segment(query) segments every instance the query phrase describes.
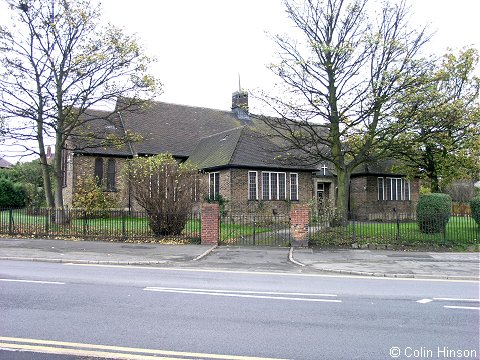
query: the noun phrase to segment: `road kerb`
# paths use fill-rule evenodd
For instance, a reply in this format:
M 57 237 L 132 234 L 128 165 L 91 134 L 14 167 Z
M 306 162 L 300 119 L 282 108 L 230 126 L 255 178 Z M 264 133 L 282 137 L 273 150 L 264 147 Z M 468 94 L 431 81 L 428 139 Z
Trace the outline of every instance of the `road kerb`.
M 299 266 L 305 267 L 306 265 L 297 261 L 293 258 L 293 254 L 294 248 L 292 247 L 290 247 L 289 254 L 289 261 Z
M 198 256 L 193 259 L 193 261 L 197 261 L 202 259 L 208 255 L 215 249 L 219 246 L 217 245 L 215 245 L 213 246 L 205 251 L 205 252 Z

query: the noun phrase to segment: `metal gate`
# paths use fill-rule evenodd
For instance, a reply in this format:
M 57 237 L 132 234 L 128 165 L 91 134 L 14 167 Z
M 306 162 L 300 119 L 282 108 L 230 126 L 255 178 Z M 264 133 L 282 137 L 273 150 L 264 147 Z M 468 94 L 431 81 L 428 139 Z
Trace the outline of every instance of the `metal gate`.
M 271 215 L 237 214 L 220 215 L 219 224 L 219 233 L 220 244 L 227 245 L 260 246 L 289 246 L 290 242 L 290 219 L 288 215 Z

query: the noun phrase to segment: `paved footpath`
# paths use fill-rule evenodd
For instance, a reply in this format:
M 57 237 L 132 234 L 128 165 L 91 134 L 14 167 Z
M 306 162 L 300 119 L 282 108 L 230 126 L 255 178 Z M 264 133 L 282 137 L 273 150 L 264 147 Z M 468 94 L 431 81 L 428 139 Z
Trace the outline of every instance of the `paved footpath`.
M 30 239 L 0 239 L 0 260 L 19 260 L 76 263 L 85 263 L 156 266 L 195 267 L 210 269 L 244 271 L 256 271 L 304 273 L 344 274 L 389 277 L 454 279 L 479 280 L 480 253 L 420 252 L 406 252 L 396 251 L 348 249 L 326 250 L 305 248 L 263 247 L 234 247 L 224 246 L 218 247 L 202 245 L 172 245 L 141 243 L 137 244 L 112 242 Z

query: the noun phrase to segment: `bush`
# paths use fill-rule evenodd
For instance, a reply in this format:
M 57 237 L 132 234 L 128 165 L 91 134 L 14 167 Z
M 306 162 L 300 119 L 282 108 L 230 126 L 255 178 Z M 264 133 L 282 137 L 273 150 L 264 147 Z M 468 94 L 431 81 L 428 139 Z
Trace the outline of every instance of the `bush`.
M 73 198 L 73 207 L 84 209 L 87 217 L 105 217 L 106 215 L 104 211 L 116 207 L 116 203 L 112 200 L 103 192 L 102 188 L 98 186 L 95 180 L 92 176 L 89 176 L 79 182 L 76 188 L 76 191 Z
M 475 197 L 470 201 L 471 215 L 472 217 L 476 222 L 480 227 L 480 195 L 479 195 Z
M 439 233 L 444 231 L 451 215 L 452 201 L 450 196 L 446 194 L 436 193 L 426 194 L 421 196 L 417 205 L 416 213 L 418 226 L 422 233 Z
M 203 192 L 200 188 L 200 179 L 197 167 L 188 163 L 179 163 L 169 154 L 160 154 L 152 157 L 137 157 L 129 161 L 129 165 L 125 170 L 125 177 L 132 187 L 134 199 L 147 213 L 150 228 L 156 236 L 175 235 L 181 234 L 191 213 L 197 198 L 201 199 Z
M 21 184 L 15 183 L 8 179 L 2 177 L 0 180 L 0 208 L 15 208 L 24 207 L 26 202 L 26 192 L 24 188 Z

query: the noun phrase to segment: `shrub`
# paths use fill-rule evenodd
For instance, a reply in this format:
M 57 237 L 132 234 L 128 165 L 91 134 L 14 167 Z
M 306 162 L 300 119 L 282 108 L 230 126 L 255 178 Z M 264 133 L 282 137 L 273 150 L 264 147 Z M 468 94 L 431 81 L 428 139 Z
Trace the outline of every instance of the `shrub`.
M 476 221 L 476 222 L 480 227 L 480 195 L 479 195 L 475 197 L 470 201 L 471 213 L 472 218 Z
M 25 206 L 26 200 L 26 193 L 24 188 L 21 184 L 15 183 L 8 179 L 2 177 L 0 180 L 0 208 L 17 208 Z
M 150 228 L 156 236 L 175 235 L 181 234 L 197 200 L 202 198 L 203 193 L 200 188 L 200 177 L 196 167 L 188 163 L 179 163 L 169 154 L 160 154 L 152 157 L 138 157 L 129 161 L 129 165 L 125 170 L 125 176 L 133 191 L 133 196 L 137 202 L 147 213 Z
M 106 216 L 105 210 L 117 207 L 116 203 L 103 192 L 102 188 L 98 186 L 95 180 L 92 176 L 88 176 L 79 182 L 76 188 L 76 191 L 73 198 L 73 207 L 84 209 L 87 217 L 102 217 Z
M 451 215 L 452 200 L 450 196 L 446 194 L 436 193 L 429 194 L 425 194 L 421 196 L 417 205 L 416 213 L 417 217 L 417 221 L 419 228 L 422 233 L 438 233 L 444 231 Z

